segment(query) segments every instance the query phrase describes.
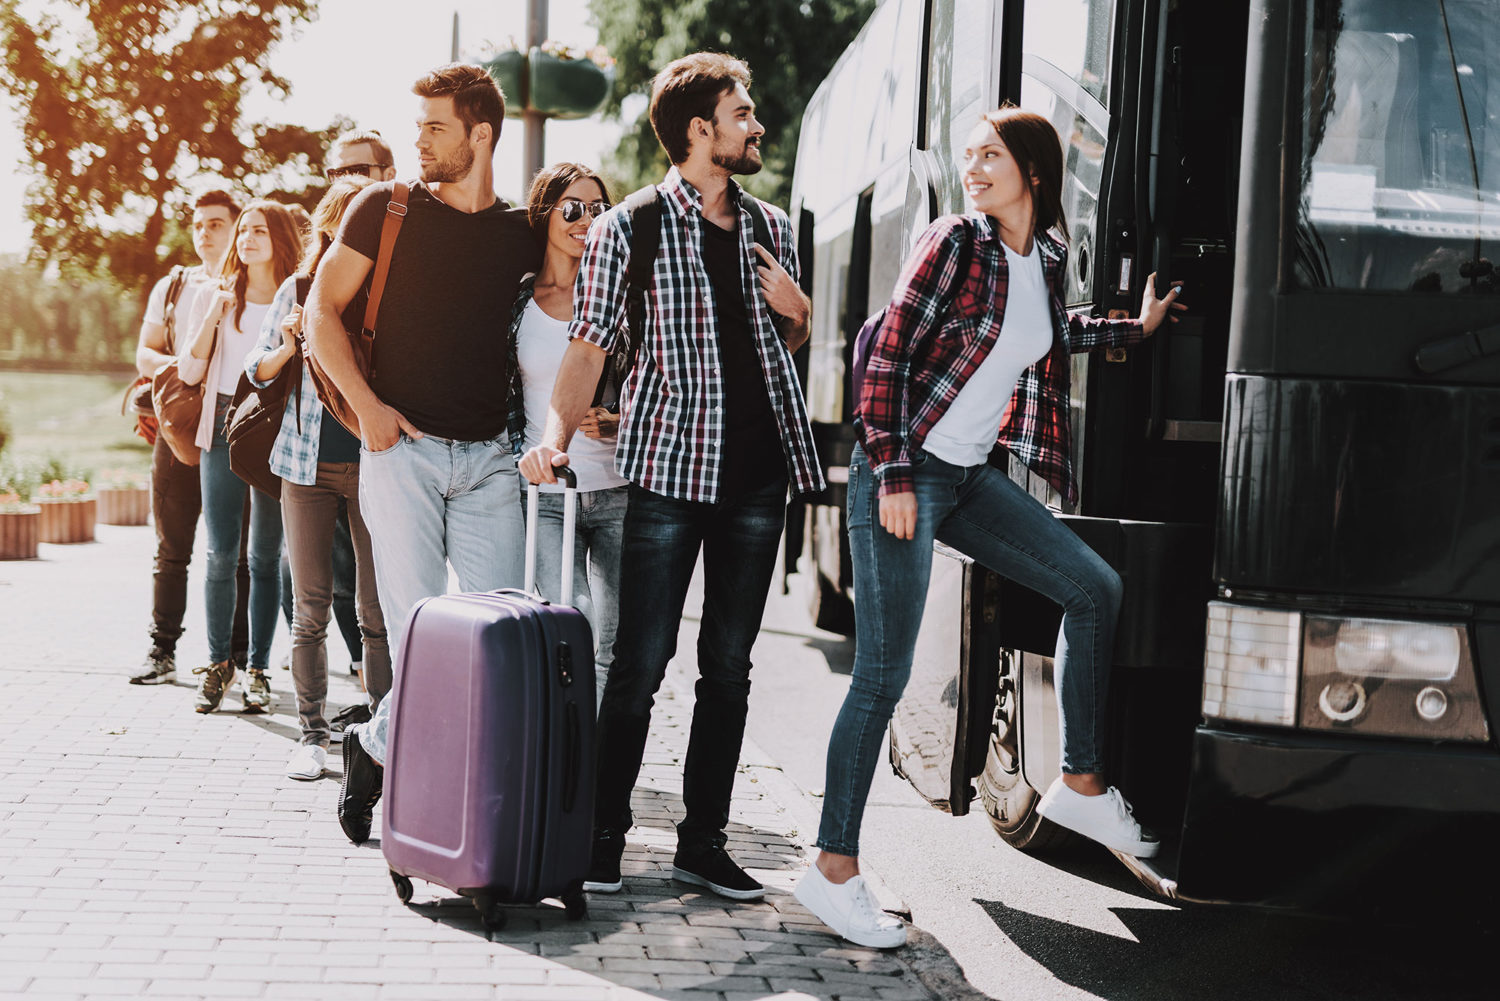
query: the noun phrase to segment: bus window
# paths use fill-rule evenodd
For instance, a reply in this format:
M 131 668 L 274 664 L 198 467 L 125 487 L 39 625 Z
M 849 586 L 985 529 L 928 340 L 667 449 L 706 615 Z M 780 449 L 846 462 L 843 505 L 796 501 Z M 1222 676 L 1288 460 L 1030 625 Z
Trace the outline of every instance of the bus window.
M 999 27 L 1004 5 L 988 0 L 932 0 L 926 114 L 928 131 L 925 146 L 939 162 L 935 181 L 938 215 L 965 211 L 962 191 L 958 182 L 962 169 L 962 151 L 968 132 L 980 117 L 999 105 Z
M 1109 122 L 1107 103 L 1114 0 L 1027 0 L 1024 13 L 1021 106 L 1048 118 L 1066 143 L 1063 209 L 1072 232 L 1072 249 L 1064 294 L 1069 306 L 1093 303 L 1092 272 L 1093 232 L 1101 184 Z
M 1307 52 L 1300 194 L 1292 278 L 1299 287 L 1451 293 L 1496 290 L 1490 259 L 1500 234 L 1500 0 L 1315 0 L 1306 28 Z

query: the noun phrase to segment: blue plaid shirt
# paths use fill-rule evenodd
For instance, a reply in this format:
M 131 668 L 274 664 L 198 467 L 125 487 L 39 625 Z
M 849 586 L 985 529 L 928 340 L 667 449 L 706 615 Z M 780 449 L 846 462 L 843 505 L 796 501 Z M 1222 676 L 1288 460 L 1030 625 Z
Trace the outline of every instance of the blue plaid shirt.
M 311 486 L 316 484 L 321 425 L 324 412 L 308 367 L 303 364 L 299 430 L 296 410 L 298 401 L 295 389 L 289 393 L 280 431 L 271 451 L 269 466 L 271 472 L 294 484 Z M 264 357 L 282 345 L 281 325 L 296 303 L 296 275 L 286 279 L 280 287 L 264 320 L 258 341 L 245 360 L 246 372 L 251 382 L 261 388 L 270 383 L 257 378 L 256 371 Z
M 622 475 L 643 488 L 676 499 L 711 503 L 718 502 L 722 464 L 724 381 L 719 369 L 718 326 L 713 288 L 702 259 L 702 195 L 673 166 L 661 185 L 662 231 L 638 358 L 623 391 L 617 467 Z M 778 418 L 790 481 L 796 492 L 820 491 L 825 483 L 814 448 L 803 395 L 789 351 L 777 331 L 753 269 L 753 228 L 749 212 L 740 204 L 741 279 L 771 406 Z M 569 333 L 609 351 L 625 318 L 631 231 L 628 215 L 619 205 L 599 218 L 590 228 L 576 286 L 574 319 Z M 770 248 L 795 282 L 799 268 L 792 231 L 784 211 L 765 204 L 775 246 Z M 741 189 L 731 181 L 731 195 L 740 202 Z

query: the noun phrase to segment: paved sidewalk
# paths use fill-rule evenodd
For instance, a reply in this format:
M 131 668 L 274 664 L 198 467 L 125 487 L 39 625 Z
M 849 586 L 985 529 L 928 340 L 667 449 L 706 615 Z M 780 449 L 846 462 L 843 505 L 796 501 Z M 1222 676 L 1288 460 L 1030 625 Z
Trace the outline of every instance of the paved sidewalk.
M 0 997 L 380 998 L 416 999 L 851 998 L 904 1001 L 938 996 L 916 975 L 924 962 L 921 948 L 888 953 L 840 946 L 788 893 L 805 865 L 806 807 L 772 766 L 744 766 L 736 788 L 730 849 L 770 890 L 764 903 L 739 905 L 685 889 L 669 880 L 689 708 L 668 690 L 659 701 L 625 864 L 627 893 L 591 897 L 589 920 L 570 924 L 559 907 L 515 908 L 505 930 L 486 934 L 470 904 L 419 880 L 413 907 L 398 903 L 375 838 L 361 849 L 348 844 L 334 819 L 338 774 L 308 784 L 284 778 L 283 768 L 298 733 L 289 672 L 272 670 L 275 705 L 270 715 L 240 715 L 237 687 L 214 715 L 193 713 L 191 666 L 204 663 L 200 562 L 191 571 L 189 620 L 177 686 L 129 687 L 124 678 L 146 650 L 152 530 L 100 526 L 95 545 L 43 547 L 40 561 L 0 566 Z M 330 646 L 333 704 L 354 701 L 340 640 Z

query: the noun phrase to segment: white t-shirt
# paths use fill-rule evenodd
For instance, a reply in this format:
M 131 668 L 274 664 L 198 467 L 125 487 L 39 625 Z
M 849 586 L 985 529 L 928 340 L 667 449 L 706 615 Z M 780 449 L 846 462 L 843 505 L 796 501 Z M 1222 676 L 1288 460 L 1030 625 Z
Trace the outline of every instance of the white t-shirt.
M 217 392 L 223 394 L 233 394 L 238 384 L 239 377 L 244 371 L 245 359 L 256 344 L 263 322 L 271 307 L 271 303 L 259 304 L 247 302 L 238 323 L 235 322 L 235 310 L 231 307 L 220 324 L 218 334 L 223 361 L 219 370 Z
M 524 310 L 517 338 L 517 355 L 522 378 L 526 424 L 525 443 L 528 449 L 539 444 L 545 427 L 554 384 L 569 341 L 569 323 L 552 318 L 532 299 Z M 579 492 L 596 491 L 625 485 L 627 481 L 615 470 L 616 439 L 593 439 L 580 431 L 574 434 L 568 449 L 569 463 L 577 478 Z M 543 484 L 540 489 L 545 492 L 561 492 L 563 486 Z
M 202 315 L 200 309 L 211 296 L 215 288 L 215 282 L 206 273 L 202 266 L 194 266 L 187 269 L 186 277 L 178 298 L 174 314 L 174 329 L 176 342 L 180 343 L 193 334 Z M 171 280 L 170 272 L 155 284 L 149 296 L 144 318 L 145 323 L 165 325 L 166 296 Z
M 996 443 L 1001 422 L 1021 374 L 1048 353 L 1054 341 L 1047 289 L 1035 240 L 1029 255 L 1021 256 L 1000 241 L 1010 268 L 1004 315 L 996 343 L 928 435 L 921 447 L 946 462 L 965 467 L 983 464 Z

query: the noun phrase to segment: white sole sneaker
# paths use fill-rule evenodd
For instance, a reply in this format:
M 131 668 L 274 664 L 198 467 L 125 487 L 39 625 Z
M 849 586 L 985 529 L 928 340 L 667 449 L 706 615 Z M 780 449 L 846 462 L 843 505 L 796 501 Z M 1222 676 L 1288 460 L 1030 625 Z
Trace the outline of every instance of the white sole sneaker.
M 327 750 L 316 745 L 300 745 L 288 761 L 286 774 L 288 778 L 303 781 L 312 781 L 321 777 L 326 771 Z
M 1114 850 L 1139 858 L 1155 857 L 1160 851 L 1160 841 L 1135 820 L 1130 807 L 1117 788 L 1111 786 L 1104 795 L 1086 796 L 1068 787 L 1059 775 L 1050 786 L 1037 805 L 1037 813 L 1051 822 Z
M 896 948 L 906 944 L 908 931 L 904 922 L 880 909 L 863 878 L 857 875 L 841 885 L 828 880 L 814 863 L 807 871 L 794 889 L 795 898 L 820 920 L 842 938 L 861 946 L 882 949 Z

